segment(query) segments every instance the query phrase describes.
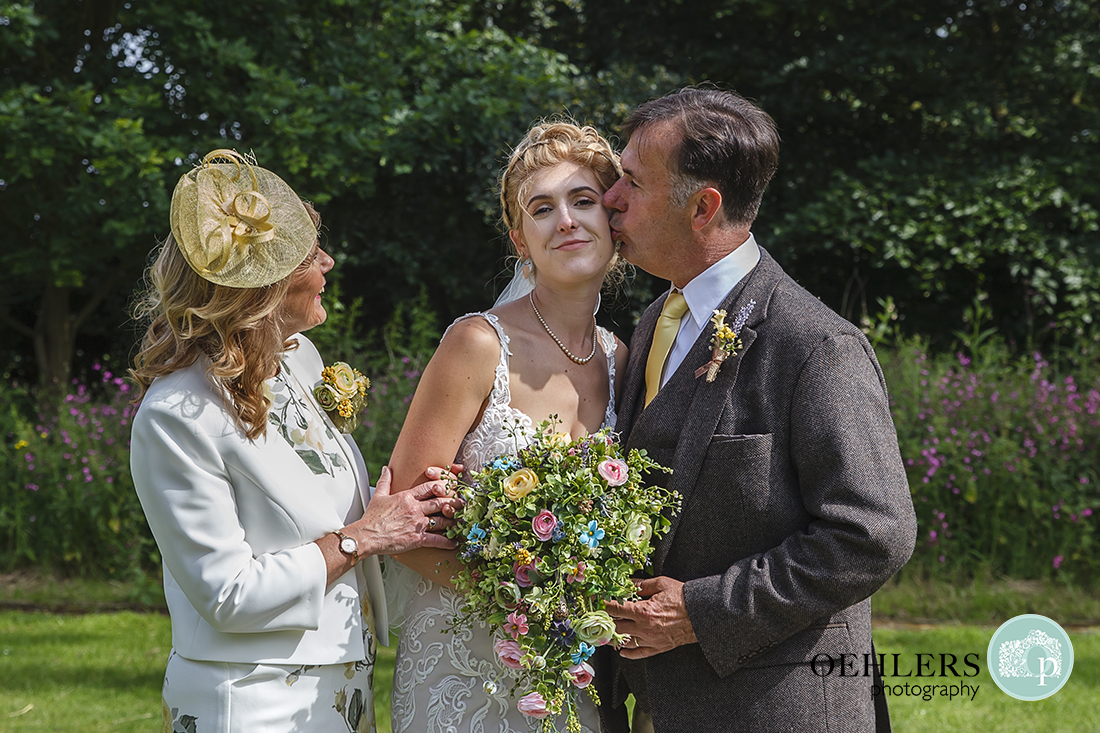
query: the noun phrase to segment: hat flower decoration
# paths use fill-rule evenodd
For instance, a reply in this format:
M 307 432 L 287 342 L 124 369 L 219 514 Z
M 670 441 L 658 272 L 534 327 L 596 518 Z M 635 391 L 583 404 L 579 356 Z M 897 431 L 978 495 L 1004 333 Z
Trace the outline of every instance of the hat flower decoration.
M 288 276 L 304 259 L 316 242 L 317 231 L 300 198 L 279 176 L 257 165 L 254 159 L 227 148 L 209 152 L 196 168 L 182 176 L 173 193 L 171 208 L 171 230 L 181 252 L 193 270 L 207 281 L 233 288 L 252 288 L 270 285 Z

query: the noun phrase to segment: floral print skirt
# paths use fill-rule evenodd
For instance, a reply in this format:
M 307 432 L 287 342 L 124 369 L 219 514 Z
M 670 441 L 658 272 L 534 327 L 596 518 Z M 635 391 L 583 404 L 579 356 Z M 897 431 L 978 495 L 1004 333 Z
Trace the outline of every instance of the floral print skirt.
M 376 733 L 373 699 L 373 663 L 368 661 L 316 666 L 224 663 L 186 659 L 173 651 L 168 661 L 162 693 L 163 733 L 248 733 L 265 732 L 338 733 L 345 730 L 351 733 Z

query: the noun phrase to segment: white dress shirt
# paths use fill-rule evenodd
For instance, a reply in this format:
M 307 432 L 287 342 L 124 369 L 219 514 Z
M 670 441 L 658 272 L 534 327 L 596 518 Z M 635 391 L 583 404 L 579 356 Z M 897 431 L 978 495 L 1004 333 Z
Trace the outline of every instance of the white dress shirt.
M 760 261 L 760 250 L 751 232 L 749 238 L 735 250 L 688 282 L 682 292 L 690 310 L 682 317 L 680 327 L 666 363 L 661 382 L 662 387 L 682 363 L 695 342 L 709 324 L 713 313 L 731 291 Z

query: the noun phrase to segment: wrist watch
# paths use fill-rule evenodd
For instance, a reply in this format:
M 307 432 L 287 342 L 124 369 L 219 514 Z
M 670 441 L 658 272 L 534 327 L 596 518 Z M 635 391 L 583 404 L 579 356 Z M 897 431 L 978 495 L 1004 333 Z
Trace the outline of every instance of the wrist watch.
M 359 560 L 358 545 L 357 541 L 340 530 L 336 530 L 333 532 L 339 539 L 339 549 L 346 555 L 350 556 L 353 568 Z

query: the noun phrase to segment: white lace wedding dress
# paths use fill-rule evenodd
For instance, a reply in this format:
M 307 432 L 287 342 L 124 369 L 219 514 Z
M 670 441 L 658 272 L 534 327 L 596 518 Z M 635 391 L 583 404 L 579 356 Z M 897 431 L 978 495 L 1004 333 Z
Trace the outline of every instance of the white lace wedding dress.
M 463 602 L 459 594 L 419 576 L 419 581 L 407 605 L 397 652 L 391 709 L 393 733 L 527 733 L 541 722 L 521 715 L 509 693 L 515 678 L 497 659 L 492 648 L 494 639 L 487 628 L 476 626 L 453 634 L 445 631 Z M 479 470 L 499 455 L 514 455 L 521 446 L 509 428 L 517 424 L 524 429 L 515 431 L 520 441 L 533 425 L 532 418 L 510 406 L 509 371 L 509 339 L 494 315 L 478 313 L 459 318 L 483 317 L 496 329 L 502 347 L 489 403 L 478 426 L 462 440 L 456 460 L 471 470 Z M 608 367 L 610 394 L 603 427 L 614 427 L 615 337 L 603 328 L 597 329 Z M 580 719 L 585 733 L 599 733 L 598 710 L 583 690 L 578 696 Z M 565 731 L 564 715 L 557 728 Z M 517 697 L 526 693 L 517 689 Z

